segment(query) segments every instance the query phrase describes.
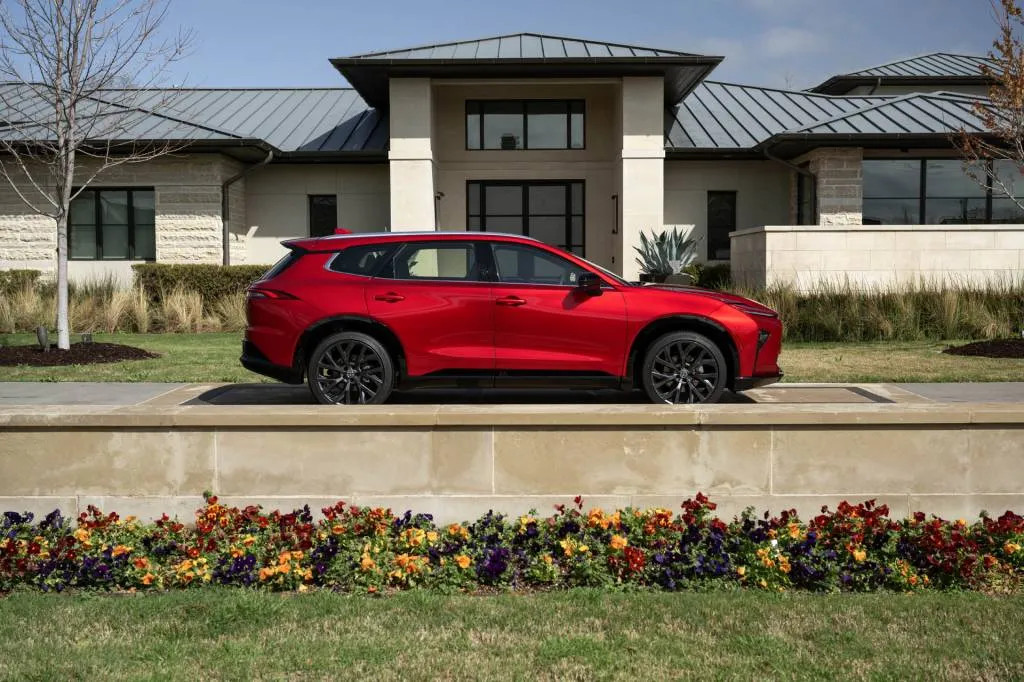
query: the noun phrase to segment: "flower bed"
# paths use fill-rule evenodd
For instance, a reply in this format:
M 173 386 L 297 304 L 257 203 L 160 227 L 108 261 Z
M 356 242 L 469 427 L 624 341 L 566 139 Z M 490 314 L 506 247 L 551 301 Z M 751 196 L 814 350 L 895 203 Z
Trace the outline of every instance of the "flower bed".
M 343 501 L 323 510 L 323 518 L 315 522 L 308 507 L 289 513 L 223 506 L 211 495 L 191 526 L 165 517 L 151 524 L 90 508 L 73 523 L 55 511 L 36 524 L 31 514 L 6 513 L 0 526 L 0 593 L 22 585 L 46 591 L 67 589 L 162 590 L 213 584 L 305 591 L 312 587 L 375 593 L 420 587 L 471 591 L 486 588 L 542 589 L 587 586 L 680 589 L 749 588 L 775 590 L 845 591 L 948 589 L 1017 590 L 1024 575 L 1024 517 L 1008 511 L 997 519 L 984 516 L 974 523 L 927 518 L 921 512 L 901 522 L 888 518 L 888 508 L 867 502 L 855 506 L 845 503 L 804 523 L 792 512 L 757 519 L 750 511 L 728 523 L 713 516 L 715 505 L 701 494 L 683 503 L 681 514 L 667 509 L 587 510 L 579 497 L 569 506 L 557 505 L 554 515 L 507 518 L 490 512 L 472 523 L 436 526 L 429 515 L 347 506 Z

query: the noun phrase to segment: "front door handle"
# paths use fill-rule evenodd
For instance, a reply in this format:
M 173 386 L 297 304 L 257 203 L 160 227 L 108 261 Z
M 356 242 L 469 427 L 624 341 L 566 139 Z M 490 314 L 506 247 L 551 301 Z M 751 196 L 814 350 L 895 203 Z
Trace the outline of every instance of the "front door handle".
M 511 306 L 520 306 L 526 304 L 526 300 L 517 296 L 506 296 L 496 300 L 496 305 Z
M 374 295 L 375 300 L 380 301 L 391 303 L 396 303 L 405 300 L 405 297 L 401 295 L 394 292 L 386 292 L 388 293 Z

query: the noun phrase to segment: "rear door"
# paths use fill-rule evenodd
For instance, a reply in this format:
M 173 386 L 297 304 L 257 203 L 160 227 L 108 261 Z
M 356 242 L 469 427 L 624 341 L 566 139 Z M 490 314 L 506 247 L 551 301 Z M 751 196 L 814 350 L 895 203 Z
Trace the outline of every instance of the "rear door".
M 601 295 L 589 295 L 576 287 L 577 278 L 585 269 L 554 252 L 527 244 L 495 241 L 491 243 L 497 282 L 493 283 L 495 342 L 495 365 L 497 370 L 587 373 L 617 376 L 621 373 L 626 341 L 626 310 L 622 294 L 610 286 L 603 287 Z
M 365 289 L 368 313 L 395 331 L 406 353 L 407 371 L 410 376 L 420 376 L 442 371 L 481 371 L 494 369 L 493 332 L 495 306 L 491 292 L 491 283 L 484 281 L 482 264 L 478 250 L 485 247 L 469 240 L 439 240 L 435 241 L 411 241 L 404 244 Z

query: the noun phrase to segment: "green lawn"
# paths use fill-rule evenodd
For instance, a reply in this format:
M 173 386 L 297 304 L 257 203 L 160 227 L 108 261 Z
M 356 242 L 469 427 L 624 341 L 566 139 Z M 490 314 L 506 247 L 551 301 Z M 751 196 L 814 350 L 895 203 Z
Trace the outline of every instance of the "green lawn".
M 14 680 L 90 679 L 386 679 L 403 680 L 458 679 L 544 680 L 551 679 L 828 679 L 1020 679 L 1024 674 L 1023 598 L 965 594 L 873 595 L 608 593 L 591 591 L 479 597 L 408 593 L 382 598 L 324 593 L 281 595 L 212 588 L 203 590 L 140 596 L 44 595 L 21 593 L 0 600 L 0 678 Z
M 939 352 L 947 346 L 965 342 L 924 342 L 831 343 L 785 343 L 780 363 L 786 373 L 786 382 L 887 382 L 986 381 L 1024 381 L 1024 360 L 991 359 L 951 356 Z M 0 367 L 0 381 L 144 381 L 167 382 L 239 382 L 270 381 L 243 369 L 239 363 L 241 336 L 237 333 L 206 333 L 202 334 L 97 334 L 94 339 L 137 346 L 162 354 L 161 358 L 120 363 L 56 368 Z M 33 334 L 0 335 L 0 344 L 25 344 L 33 342 Z

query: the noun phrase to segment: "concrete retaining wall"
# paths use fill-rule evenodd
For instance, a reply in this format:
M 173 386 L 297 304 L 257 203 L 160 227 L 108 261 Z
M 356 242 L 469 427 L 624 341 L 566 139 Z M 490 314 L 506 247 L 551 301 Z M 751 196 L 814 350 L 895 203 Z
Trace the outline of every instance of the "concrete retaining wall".
M 761 287 L 776 284 L 789 284 L 804 292 L 821 283 L 848 284 L 855 288 L 882 287 L 921 281 L 983 285 L 990 282 L 1002 283 L 1019 280 L 1024 274 L 1024 225 L 993 224 L 989 225 L 850 225 L 763 226 L 734 232 L 731 236 L 732 270 L 738 281 L 749 286 Z
M 919 510 L 955 517 L 1024 509 L 1024 408 L 1013 405 L 720 405 L 681 410 L 651 406 L 394 406 L 336 409 L 304 406 L 242 407 L 10 408 L 0 412 L 0 509 L 77 512 L 89 504 L 147 518 L 165 512 L 189 518 L 207 489 L 228 502 L 289 509 L 307 503 L 317 510 L 341 498 L 360 505 L 380 505 L 432 513 L 438 521 L 470 519 L 490 509 L 517 514 L 534 507 L 542 513 L 581 494 L 588 505 L 677 507 L 683 499 L 701 490 L 719 503 L 722 515 L 733 515 L 748 506 L 775 511 L 792 508 L 811 516 L 824 504 L 878 498 L 900 516 Z

